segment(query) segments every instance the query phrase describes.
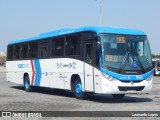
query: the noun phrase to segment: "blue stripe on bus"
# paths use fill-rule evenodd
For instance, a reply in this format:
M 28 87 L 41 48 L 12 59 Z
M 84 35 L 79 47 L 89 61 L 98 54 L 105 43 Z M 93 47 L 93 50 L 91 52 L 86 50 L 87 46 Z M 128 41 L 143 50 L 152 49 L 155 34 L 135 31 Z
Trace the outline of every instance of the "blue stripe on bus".
M 144 74 L 140 75 L 123 75 L 119 74 L 106 70 L 102 68 L 101 67 L 101 71 L 119 80 L 128 81 L 133 81 L 144 80 L 153 74 L 153 71 L 152 70 Z
M 39 60 L 34 60 L 35 70 L 36 75 L 35 76 L 34 86 L 40 86 L 41 76 L 42 75 L 41 68 Z

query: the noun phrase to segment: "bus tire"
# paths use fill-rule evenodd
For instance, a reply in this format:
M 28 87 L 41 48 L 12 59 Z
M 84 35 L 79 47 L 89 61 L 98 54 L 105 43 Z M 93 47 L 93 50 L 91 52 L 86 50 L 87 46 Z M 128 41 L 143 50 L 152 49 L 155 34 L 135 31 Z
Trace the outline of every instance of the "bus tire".
M 74 93 L 76 98 L 79 99 L 85 99 L 86 97 L 86 93 L 84 91 L 83 93 L 82 84 L 81 82 L 78 78 L 75 82 L 74 87 Z
M 32 87 L 30 85 L 29 79 L 29 75 L 26 75 L 24 79 L 24 87 L 26 92 L 31 92 L 32 91 Z
M 124 99 L 122 98 L 126 95 L 124 94 L 112 94 L 113 98 L 117 100 L 119 100 Z

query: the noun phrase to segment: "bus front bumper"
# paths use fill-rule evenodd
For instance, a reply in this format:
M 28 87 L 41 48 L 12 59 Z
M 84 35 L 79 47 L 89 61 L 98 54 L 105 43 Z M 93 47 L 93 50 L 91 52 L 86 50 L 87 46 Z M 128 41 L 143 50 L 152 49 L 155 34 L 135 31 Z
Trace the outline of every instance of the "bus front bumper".
M 101 77 L 102 79 L 101 78 L 102 82 L 101 87 L 102 94 L 131 94 L 136 93 L 134 94 L 143 93 L 150 93 L 151 91 L 153 78 L 152 75 L 148 81 L 148 79 L 138 82 L 124 82 L 117 80 L 110 81 L 108 80 L 103 76 Z

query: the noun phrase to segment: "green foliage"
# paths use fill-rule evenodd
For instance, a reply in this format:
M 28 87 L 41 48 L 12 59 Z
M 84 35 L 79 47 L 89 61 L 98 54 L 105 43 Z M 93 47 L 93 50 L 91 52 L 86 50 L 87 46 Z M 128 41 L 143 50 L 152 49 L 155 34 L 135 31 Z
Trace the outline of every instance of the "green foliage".
M 152 58 L 160 58 L 160 55 L 152 54 Z

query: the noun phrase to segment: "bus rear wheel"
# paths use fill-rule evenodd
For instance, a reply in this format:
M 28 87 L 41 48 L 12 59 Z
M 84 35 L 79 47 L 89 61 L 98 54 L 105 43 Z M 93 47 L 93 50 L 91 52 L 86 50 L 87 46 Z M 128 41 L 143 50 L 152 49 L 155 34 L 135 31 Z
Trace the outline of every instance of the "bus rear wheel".
M 124 99 L 122 98 L 126 95 L 124 94 L 112 94 L 113 98 L 117 100 L 119 100 Z
M 74 88 L 74 93 L 76 98 L 79 99 L 85 99 L 86 98 L 86 94 L 87 93 L 83 92 L 82 85 L 81 81 L 79 79 L 75 81 Z
M 24 87 L 26 92 L 31 92 L 32 90 L 32 86 L 31 88 L 30 84 L 29 80 L 30 81 L 29 79 L 29 75 L 26 75 L 24 79 Z

